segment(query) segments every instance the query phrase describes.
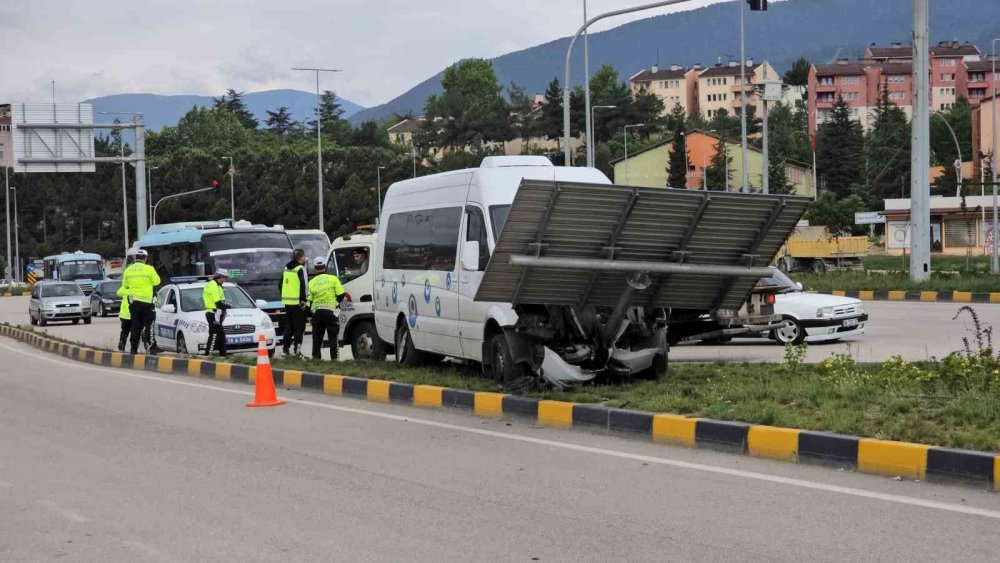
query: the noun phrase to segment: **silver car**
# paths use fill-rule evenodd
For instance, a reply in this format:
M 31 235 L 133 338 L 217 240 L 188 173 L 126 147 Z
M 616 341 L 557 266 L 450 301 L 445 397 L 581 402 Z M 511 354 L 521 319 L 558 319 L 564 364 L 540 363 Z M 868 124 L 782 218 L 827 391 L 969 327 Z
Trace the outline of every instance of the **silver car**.
M 78 284 L 74 282 L 43 282 L 36 285 L 33 289 L 29 303 L 29 315 L 31 324 L 44 326 L 51 322 L 71 321 L 77 325 L 82 319 L 85 324 L 91 324 L 91 301 L 84 293 Z

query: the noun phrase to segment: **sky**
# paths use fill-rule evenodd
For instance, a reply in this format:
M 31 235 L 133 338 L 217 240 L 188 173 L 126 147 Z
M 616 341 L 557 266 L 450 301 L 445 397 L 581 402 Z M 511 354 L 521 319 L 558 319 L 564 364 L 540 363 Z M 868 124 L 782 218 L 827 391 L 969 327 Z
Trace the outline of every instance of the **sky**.
M 282 88 L 315 90 L 315 74 L 292 71 L 293 66 L 336 68 L 345 72 L 322 77 L 322 88 L 335 90 L 339 96 L 368 107 L 388 101 L 457 60 L 469 57 L 493 57 L 570 35 L 581 25 L 583 0 L 508 0 L 502 3 L 479 0 L 109 0 L 5 0 L 0 3 L 0 102 L 51 102 L 51 80 L 56 82 L 56 101 L 69 103 L 104 95 L 134 93 L 219 95 L 228 88 L 250 92 Z M 649 16 L 706 6 L 723 0 L 692 0 L 681 7 L 667 7 L 595 23 L 596 32 Z M 640 0 L 587 0 L 590 16 L 639 4 Z

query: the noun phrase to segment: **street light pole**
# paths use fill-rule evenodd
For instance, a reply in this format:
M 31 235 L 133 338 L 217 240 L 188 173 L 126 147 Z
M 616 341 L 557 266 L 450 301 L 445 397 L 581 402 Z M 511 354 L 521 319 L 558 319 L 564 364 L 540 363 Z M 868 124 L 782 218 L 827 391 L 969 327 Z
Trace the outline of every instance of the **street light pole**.
M 956 147 L 957 157 L 959 162 L 962 163 L 962 155 L 959 142 L 953 128 L 944 116 L 938 112 L 931 112 L 931 115 L 938 117 L 945 125 L 949 131 L 952 137 Z M 957 184 L 956 191 L 956 197 L 960 197 L 962 186 L 961 165 L 956 170 L 956 180 Z
M 12 252 L 11 235 L 10 192 L 9 177 L 9 168 L 4 165 L 5 179 L 5 193 L 6 231 L 7 263 L 7 270 L 5 273 L 5 281 L 12 284 L 13 278 Z
M 230 177 L 231 205 L 231 219 L 234 224 L 235 222 L 235 208 L 234 185 L 234 180 L 235 170 L 233 161 L 233 157 L 223 156 L 222 159 L 229 161 L 229 167 L 228 174 Z
M 324 230 L 323 166 L 322 161 L 321 120 L 321 112 L 320 101 L 321 97 L 319 76 L 321 72 L 328 72 L 332 73 L 343 72 L 339 69 L 293 67 L 292 70 L 315 72 L 317 104 L 316 109 L 317 141 L 317 166 L 318 216 L 319 229 Z
M 992 223 L 993 237 L 991 268 L 993 274 L 1000 273 L 1000 260 L 998 260 L 997 225 L 998 218 L 997 167 L 996 159 L 997 151 L 997 107 L 999 102 L 998 97 L 996 64 L 997 58 L 997 43 L 1000 39 L 995 37 L 992 41 L 992 72 L 989 83 L 992 90 L 991 112 L 992 116 L 992 133 L 991 156 L 990 161 L 992 176 Z
M 914 281 L 921 281 L 930 277 L 930 252 L 931 248 L 930 229 L 929 163 L 930 159 L 929 134 L 929 49 L 928 0 L 913 0 L 913 106 L 912 129 L 911 174 L 911 234 L 910 279 Z
M 381 170 L 385 169 L 385 166 L 377 166 L 377 203 L 378 215 L 376 221 L 377 225 L 381 215 Z
M 152 215 L 152 191 L 151 174 L 153 170 L 157 170 L 161 167 L 151 167 L 147 169 L 147 200 L 149 205 L 149 209 L 148 211 L 151 218 Z
M 19 248 L 19 239 L 18 216 L 17 194 L 15 187 L 9 187 L 14 196 L 14 226 L 15 248 L 15 260 L 16 264 L 12 265 L 12 271 L 17 282 L 21 281 L 20 263 L 21 259 Z
M 591 107 L 591 123 L 593 124 L 596 118 L 596 110 L 601 109 L 613 109 L 617 107 L 613 105 L 600 105 Z M 594 164 L 594 155 L 589 153 L 589 152 L 593 150 L 593 145 L 588 145 L 588 166 L 593 168 Z M 596 132 L 588 128 L 591 139 L 596 144 Z
M 653 3 L 604 13 L 589 19 L 579 28 L 570 41 L 566 54 L 564 75 L 563 92 L 564 164 L 568 167 L 572 161 L 571 132 L 570 96 L 572 89 L 570 84 L 571 78 L 571 72 L 570 63 L 573 49 L 578 38 L 594 23 L 600 20 L 615 16 L 687 2 L 692 0 L 663 0 Z M 585 139 L 590 137 L 588 129 Z M 589 114 L 585 111 L 585 119 Z
M 193 194 L 217 189 L 215 185 L 211 187 L 198 189 L 179 193 L 175 194 L 171 194 L 159 199 L 154 206 L 153 211 L 152 219 L 154 224 L 156 224 L 156 212 L 160 204 L 165 200 Z
M 586 123 L 585 128 L 587 132 L 586 145 L 586 161 L 588 167 L 594 167 L 594 156 L 593 145 L 594 140 L 592 130 L 593 119 L 592 116 L 590 90 L 589 53 L 589 31 L 584 31 L 584 85 L 585 115 Z M 585 25 L 587 20 L 587 0 L 583 0 L 583 20 Z
M 123 159 L 121 167 L 122 175 L 123 203 L 123 217 L 124 235 L 125 257 L 127 257 L 130 244 L 129 237 L 128 210 L 127 191 L 126 172 L 125 167 L 126 165 Z M 124 160 L 124 142 L 121 142 L 121 156 Z
M 624 141 L 624 149 L 625 153 L 624 157 L 625 175 L 625 184 L 630 186 L 630 179 L 628 158 L 628 129 L 633 128 L 640 128 L 645 126 L 644 122 L 639 124 L 626 125 L 623 127 Z
M 740 89 L 741 113 L 741 145 L 742 155 L 741 178 L 742 186 L 741 191 L 746 192 L 749 190 L 748 185 L 748 171 L 747 120 L 746 115 L 747 111 L 746 96 L 746 67 L 745 44 L 744 21 L 744 2 L 740 0 L 736 0 L 740 11 L 740 74 L 741 78 Z

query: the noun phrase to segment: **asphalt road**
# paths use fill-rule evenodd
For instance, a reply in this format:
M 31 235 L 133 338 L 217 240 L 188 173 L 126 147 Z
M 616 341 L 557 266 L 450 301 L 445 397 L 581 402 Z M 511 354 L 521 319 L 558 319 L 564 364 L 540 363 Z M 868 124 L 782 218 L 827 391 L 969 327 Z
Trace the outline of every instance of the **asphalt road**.
M 806 358 L 807 362 L 819 362 L 833 354 L 847 353 L 864 362 L 881 362 L 896 354 L 910 360 L 925 360 L 935 357 L 940 358 L 962 347 L 961 337 L 968 335 L 971 323 L 967 314 L 957 320 L 952 320 L 961 305 L 950 303 L 882 302 L 869 302 L 865 304 L 871 318 L 863 336 L 845 339 L 839 343 L 810 345 Z M 684 344 L 671 349 L 671 361 L 737 361 L 741 362 L 782 361 L 784 352 L 782 347 L 767 339 L 738 339 L 724 345 Z M 44 329 L 54 335 L 67 339 L 110 348 L 116 346 L 119 324 L 116 318 L 96 318 L 91 326 L 65 324 L 49 326 Z M 0 322 L 28 325 L 26 297 L 0 298 Z M 984 324 L 996 326 L 1000 331 L 1000 305 L 976 304 L 975 308 Z M 348 346 L 341 349 L 341 359 L 351 358 Z M 304 350 L 311 351 L 311 337 L 306 334 Z
M 7 339 L 0 341 L 0 446 L 0 561 L 34 561 L 64 556 L 70 561 L 467 560 L 914 560 L 996 560 L 1000 496 L 977 490 L 900 481 L 828 469 L 655 445 L 608 436 L 506 423 L 444 411 L 432 411 L 282 390 L 287 406 L 269 409 L 245 409 L 249 386 L 83 365 L 36 351 Z

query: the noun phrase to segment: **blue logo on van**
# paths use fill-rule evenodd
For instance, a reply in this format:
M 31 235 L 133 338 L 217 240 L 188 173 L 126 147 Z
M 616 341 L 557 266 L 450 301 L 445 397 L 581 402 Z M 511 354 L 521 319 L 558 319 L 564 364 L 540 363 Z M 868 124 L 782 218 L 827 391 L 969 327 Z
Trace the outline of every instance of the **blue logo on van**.
M 391 294 L 393 304 L 396 304 L 398 300 L 398 290 L 397 283 L 393 282 Z
M 417 303 L 415 296 L 411 294 L 408 300 L 408 312 L 409 310 L 408 320 L 411 327 L 415 327 L 418 318 Z
M 435 312 L 437 317 L 441 317 L 441 304 L 440 297 L 436 297 L 435 300 Z
M 424 297 L 425 303 L 430 303 L 431 295 L 431 287 L 429 279 L 426 279 L 424 286 Z
M 452 283 L 452 273 L 448 272 L 446 276 L 446 289 L 450 291 L 450 290 Z

